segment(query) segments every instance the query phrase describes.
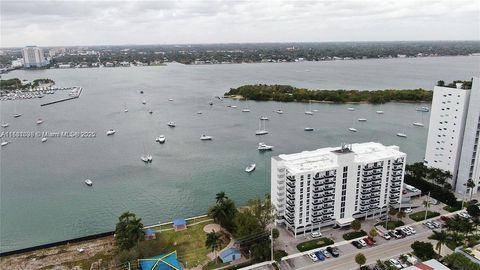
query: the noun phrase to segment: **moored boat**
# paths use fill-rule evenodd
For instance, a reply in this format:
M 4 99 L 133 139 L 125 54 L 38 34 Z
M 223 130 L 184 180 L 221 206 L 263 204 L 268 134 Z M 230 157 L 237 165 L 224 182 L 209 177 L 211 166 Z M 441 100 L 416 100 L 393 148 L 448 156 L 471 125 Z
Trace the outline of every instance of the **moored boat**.
M 9 142 L 8 141 L 5 141 L 1 142 L 0 146 L 1 144 L 1 147 L 3 147 L 9 144 Z
M 424 124 L 420 122 L 413 122 L 412 124 L 415 126 L 420 127 L 424 127 Z
M 107 136 L 114 135 L 116 131 L 113 129 L 111 129 L 107 131 L 106 134 Z
M 170 127 L 175 127 L 176 125 L 174 121 L 170 121 L 166 124 Z
M 89 179 L 87 179 L 84 181 L 87 186 L 92 186 L 93 185 L 93 181 Z
M 202 136 L 201 134 L 200 140 L 210 140 L 214 139 L 210 136 L 203 134 Z
M 397 133 L 396 136 L 405 138 L 406 137 L 408 136 L 404 133 Z
M 359 118 L 358 121 L 361 122 L 365 122 L 368 120 L 365 118 Z
M 304 131 L 314 131 L 314 129 L 310 127 L 306 127 L 305 126 Z
M 256 166 L 256 164 L 250 164 L 250 165 L 246 167 L 245 171 L 248 173 L 253 172 L 255 170 Z
M 355 128 L 352 127 L 348 129 L 348 130 L 352 132 L 356 132 L 359 131 Z
M 266 143 L 261 142 L 258 144 L 258 148 L 257 149 L 261 151 L 266 151 L 273 150 L 273 146 L 265 144 Z
M 160 135 L 160 136 L 156 138 L 156 142 L 159 142 L 161 144 L 165 143 L 166 139 L 167 138 L 163 135 Z

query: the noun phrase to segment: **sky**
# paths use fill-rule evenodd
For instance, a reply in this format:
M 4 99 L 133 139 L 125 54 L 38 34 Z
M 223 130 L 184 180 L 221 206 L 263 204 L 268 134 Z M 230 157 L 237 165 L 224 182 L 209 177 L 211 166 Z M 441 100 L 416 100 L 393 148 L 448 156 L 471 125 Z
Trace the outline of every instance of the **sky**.
M 211 0 L 207 1 L 193 0 L 94 1 L 68 0 L 59 1 L 35 0 L 0 0 L 0 47 L 22 47 L 28 45 L 51 46 L 101 45 L 147 44 L 247 43 L 268 42 L 316 42 L 339 41 L 387 41 L 410 40 L 480 40 L 480 2 L 476 0 L 322 0 L 315 1 L 251 0 Z

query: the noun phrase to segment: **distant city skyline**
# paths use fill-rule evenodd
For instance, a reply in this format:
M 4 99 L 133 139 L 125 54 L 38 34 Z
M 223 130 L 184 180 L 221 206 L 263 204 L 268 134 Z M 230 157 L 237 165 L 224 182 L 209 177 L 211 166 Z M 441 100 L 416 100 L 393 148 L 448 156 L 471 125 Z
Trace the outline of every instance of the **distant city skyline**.
M 1 22 L 1 47 L 23 47 L 28 45 L 51 46 L 133 45 L 160 44 L 248 43 L 293 42 L 368 41 L 439 40 L 480 40 L 480 8 L 476 0 L 375 1 L 377 0 L 359 1 L 350 0 L 340 1 L 323 0 L 319 1 L 223 1 L 115 1 L 24 1 L 2 0 L 0 12 Z

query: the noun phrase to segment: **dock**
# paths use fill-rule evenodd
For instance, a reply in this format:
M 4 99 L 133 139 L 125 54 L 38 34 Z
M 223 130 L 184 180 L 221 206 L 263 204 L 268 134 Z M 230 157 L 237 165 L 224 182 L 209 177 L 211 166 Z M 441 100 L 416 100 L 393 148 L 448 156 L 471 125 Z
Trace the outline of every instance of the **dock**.
M 71 97 L 66 98 L 54 101 L 41 104 L 40 106 L 45 106 L 52 105 L 57 103 L 64 102 L 70 100 L 79 98 L 82 92 L 83 88 L 79 87 L 78 88 L 74 88 L 71 93 L 70 92 Z

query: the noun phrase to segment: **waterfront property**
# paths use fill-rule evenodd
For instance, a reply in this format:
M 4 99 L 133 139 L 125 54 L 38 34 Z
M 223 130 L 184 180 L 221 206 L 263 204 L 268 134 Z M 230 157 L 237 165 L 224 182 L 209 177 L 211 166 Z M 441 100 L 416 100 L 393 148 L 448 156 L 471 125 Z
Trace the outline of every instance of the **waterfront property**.
M 467 179 L 472 179 L 477 186 L 472 190 L 474 194 L 479 191 L 480 183 L 480 151 L 477 151 L 480 133 L 480 93 L 480 78 L 474 78 L 471 89 L 464 89 L 463 84 L 458 82 L 456 88 L 435 86 L 431 110 L 431 114 L 425 158 L 425 165 L 443 170 L 448 171 L 452 174 L 451 184 L 459 194 L 469 194 L 470 190 L 466 185 Z
M 302 234 L 320 229 L 320 227 L 330 225 L 345 226 L 350 224 L 355 218 L 387 212 L 388 205 L 394 206 L 400 203 L 402 191 L 404 172 L 406 161 L 406 154 L 400 151 L 398 146 L 385 146 L 379 143 L 370 142 L 358 144 L 346 145 L 340 147 L 330 147 L 286 155 L 281 155 L 271 158 L 271 193 L 272 203 L 276 211 L 276 223 L 284 226 L 296 236 Z
M 146 259 L 142 259 L 138 260 L 139 268 L 141 270 L 182 270 L 183 268 L 179 261 L 177 259 L 177 255 L 175 250 L 174 252 L 172 252 L 167 254 L 163 254 L 149 258 Z
M 42 48 L 35 46 L 28 46 L 22 49 L 22 53 L 24 65 L 27 68 L 37 68 L 45 66 L 49 63 L 47 59 L 45 58 L 44 53 Z

